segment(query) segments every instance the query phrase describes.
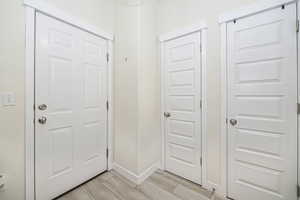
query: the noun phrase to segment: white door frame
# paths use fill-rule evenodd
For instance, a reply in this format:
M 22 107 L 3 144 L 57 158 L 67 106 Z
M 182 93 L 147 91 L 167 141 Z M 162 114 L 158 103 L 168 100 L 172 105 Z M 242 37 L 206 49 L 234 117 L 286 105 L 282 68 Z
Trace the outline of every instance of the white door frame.
M 36 12 L 40 12 L 76 27 L 80 29 L 105 39 L 108 41 L 108 52 L 109 56 L 108 69 L 108 100 L 109 104 L 108 117 L 108 133 L 107 142 L 109 154 L 107 160 L 108 170 L 112 170 L 113 156 L 113 85 L 113 44 L 114 38 L 113 34 L 107 33 L 100 30 L 94 26 L 83 22 L 79 19 L 73 17 L 66 14 L 62 11 L 52 7 L 49 5 L 38 0 L 24 0 L 25 12 L 26 34 L 25 61 L 25 200 L 35 200 L 35 180 L 34 145 L 35 147 L 34 140 L 35 129 L 34 122 L 34 103 L 35 95 L 34 91 L 35 85 L 35 32 Z
M 221 47 L 220 51 L 221 55 L 221 120 L 220 118 L 221 128 L 221 179 L 219 189 L 217 192 L 220 196 L 227 197 L 228 193 L 228 186 L 227 182 L 228 178 L 228 155 L 227 140 L 228 136 L 226 119 L 227 121 L 227 114 L 228 82 L 227 78 L 228 74 L 228 62 L 227 53 L 228 49 L 227 38 L 227 24 L 230 22 L 269 10 L 285 5 L 294 3 L 298 3 L 298 0 L 264 0 L 253 4 L 249 6 L 243 7 L 235 11 L 230 12 L 222 14 L 219 18 L 220 29 L 221 33 Z
M 300 34 L 298 31 L 298 37 L 297 35 L 298 42 L 297 46 L 298 54 L 297 53 L 298 58 L 297 62 L 298 66 L 298 105 L 300 102 L 300 72 L 299 68 L 300 66 Z M 300 117 L 298 117 L 298 187 L 300 183 L 300 147 L 299 149 L 300 143 Z M 298 0 L 297 5 L 297 14 L 298 24 L 300 21 L 300 4 Z M 300 200 L 300 197 L 298 197 L 298 200 Z
M 159 36 L 160 48 L 159 52 L 160 62 L 160 68 L 161 78 L 160 83 L 161 87 L 161 113 L 160 111 L 161 119 L 161 143 L 162 141 L 161 169 L 164 170 L 166 169 L 165 164 L 165 118 L 163 114 L 165 111 L 164 100 L 165 102 L 164 94 L 165 96 L 164 86 L 163 88 L 165 78 L 164 77 L 164 46 L 167 41 L 197 32 L 201 32 L 201 75 L 202 81 L 201 85 L 202 93 L 202 108 L 201 115 L 202 122 L 201 120 L 202 128 L 201 126 L 202 136 L 201 135 L 202 140 L 202 186 L 211 189 L 215 187 L 209 184 L 207 177 L 207 134 L 206 124 L 207 116 L 207 77 L 206 79 L 207 71 L 207 64 L 206 60 L 207 54 L 207 26 L 205 22 L 200 22 L 199 24 L 195 24 L 191 26 L 161 35 Z

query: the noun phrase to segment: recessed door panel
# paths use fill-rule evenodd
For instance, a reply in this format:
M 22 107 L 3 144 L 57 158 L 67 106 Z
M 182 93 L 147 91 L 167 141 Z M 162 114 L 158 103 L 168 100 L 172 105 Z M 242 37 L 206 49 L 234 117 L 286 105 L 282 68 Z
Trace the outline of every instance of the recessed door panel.
M 184 121 L 180 120 L 170 120 L 169 125 L 170 130 L 170 134 L 172 134 L 176 135 L 193 139 L 193 138 L 195 135 L 195 123 L 193 122 Z
M 81 147 L 78 151 L 78 164 L 80 167 L 80 176 L 77 176 L 78 179 L 83 181 L 97 175 L 97 172 L 104 171 L 107 167 L 106 149 L 107 147 L 107 111 L 106 107 L 107 95 L 107 62 L 106 58 L 107 46 L 107 41 L 85 32 L 81 32 L 80 35 L 81 38 L 80 43 L 83 48 L 81 48 L 81 55 L 80 70 L 82 73 L 83 79 L 81 100 L 80 113 L 81 113 L 80 120 L 80 126 L 77 143 Z
M 52 157 L 50 159 L 52 162 L 52 179 L 56 176 L 58 176 L 63 173 L 68 173 L 68 172 L 73 170 L 73 138 L 73 131 L 71 127 L 64 127 L 66 128 L 62 128 L 54 130 L 50 130 L 49 132 L 50 138 L 49 137 L 51 153 Z

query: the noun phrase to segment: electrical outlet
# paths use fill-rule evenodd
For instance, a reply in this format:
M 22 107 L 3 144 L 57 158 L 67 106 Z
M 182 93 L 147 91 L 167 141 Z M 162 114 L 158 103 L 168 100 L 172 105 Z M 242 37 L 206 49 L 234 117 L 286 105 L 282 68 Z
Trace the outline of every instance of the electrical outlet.
M 5 189 L 5 183 L 6 179 L 5 181 L 5 175 L 4 174 L 0 174 L 0 192 Z

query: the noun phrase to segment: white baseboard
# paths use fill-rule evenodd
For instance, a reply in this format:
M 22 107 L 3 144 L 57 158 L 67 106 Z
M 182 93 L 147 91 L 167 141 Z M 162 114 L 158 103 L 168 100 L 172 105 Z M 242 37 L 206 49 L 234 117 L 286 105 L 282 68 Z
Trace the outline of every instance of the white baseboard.
M 156 163 L 154 164 L 139 175 L 139 179 L 138 184 L 141 184 L 143 182 L 149 177 L 157 170 L 158 170 L 160 165 L 159 163 Z
M 134 173 L 127 169 L 116 163 L 113 163 L 113 169 L 121 175 L 134 183 L 137 183 L 138 181 L 138 176 Z
M 139 175 L 134 173 L 127 169 L 116 163 L 113 164 L 113 169 L 118 172 L 118 173 L 134 183 L 138 185 L 145 181 L 148 177 L 152 175 L 157 169 L 159 169 L 160 164 L 158 163 L 153 164 L 153 165 L 141 173 Z

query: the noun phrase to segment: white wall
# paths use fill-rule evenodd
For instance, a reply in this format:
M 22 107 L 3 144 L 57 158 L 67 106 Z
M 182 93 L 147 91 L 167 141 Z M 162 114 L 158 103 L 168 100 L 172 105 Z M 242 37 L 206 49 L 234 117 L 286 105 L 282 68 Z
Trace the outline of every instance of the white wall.
M 0 4 L 0 22 L 1 26 L 0 37 L 0 93 L 5 92 L 15 92 L 17 101 L 17 106 L 13 107 L 2 107 L 0 102 L 0 173 L 5 173 L 7 176 L 7 186 L 4 191 L 0 191 L 0 200 L 19 200 L 24 199 L 24 116 L 24 45 L 24 11 L 21 0 L 2 0 Z
M 114 32 L 114 24 L 115 4 L 115 0 L 37 0 L 39 1 L 43 1 L 48 3 L 60 9 L 65 11 L 71 15 L 79 18 L 88 23 L 96 26 L 100 29 L 107 32 L 112 33 Z
M 160 144 L 159 101 L 159 86 L 155 84 L 159 79 L 157 62 L 156 21 L 156 0 L 149 0 L 145 1 L 141 4 L 138 3 L 134 6 L 130 3 L 139 1 L 122 0 L 117 6 L 116 13 L 115 61 L 115 152 L 114 156 L 116 164 L 124 168 L 138 176 L 148 168 L 160 161 Z
M 0 173 L 5 173 L 7 176 L 7 185 L 5 190 L 0 192 L 0 200 L 23 200 L 25 196 L 24 191 L 25 174 L 24 163 L 24 85 L 25 41 L 25 14 L 22 0 L 0 0 L 0 22 L 1 26 L 0 39 L 0 93 L 5 92 L 15 92 L 16 96 L 17 106 L 13 107 L 2 107 L 0 104 Z M 114 32 L 114 0 L 86 0 L 82 1 L 64 0 L 44 0 L 49 3 L 87 22 L 95 25 L 106 32 Z
M 137 128 L 138 116 L 138 96 L 137 92 L 138 84 L 138 58 L 139 53 L 138 49 L 139 41 L 139 26 L 138 28 L 139 11 L 138 7 L 133 7 L 118 3 L 116 10 L 116 23 L 115 30 L 116 28 L 115 41 L 115 81 L 114 85 L 115 111 L 114 115 L 115 117 L 115 124 L 114 128 L 115 132 L 114 139 L 114 161 L 118 164 L 134 173 L 138 173 L 137 158 L 137 143 L 138 139 L 137 136 L 138 132 Z
M 207 138 L 208 166 L 207 165 L 208 173 L 208 179 L 211 183 L 220 184 L 220 102 L 220 44 L 220 31 L 218 23 L 218 18 L 221 13 L 229 11 L 256 1 L 258 0 L 228 0 L 224 1 L 216 0 L 158 0 L 159 3 L 158 8 L 158 32 L 161 34 L 187 26 L 190 24 L 194 24 L 202 20 L 206 20 L 208 27 L 208 35 L 207 74 L 208 112 L 208 119 L 207 123 L 208 134 Z
M 160 80 L 158 61 L 158 51 L 156 22 L 157 12 L 157 0 L 146 0 L 142 5 L 140 9 L 140 32 L 141 36 L 140 39 L 140 64 L 138 69 L 139 73 L 138 96 L 139 94 L 139 141 L 140 149 L 138 158 L 139 164 L 139 172 L 141 173 L 148 168 L 157 163 L 160 162 L 161 152 L 160 117 L 160 88 L 157 84 Z

